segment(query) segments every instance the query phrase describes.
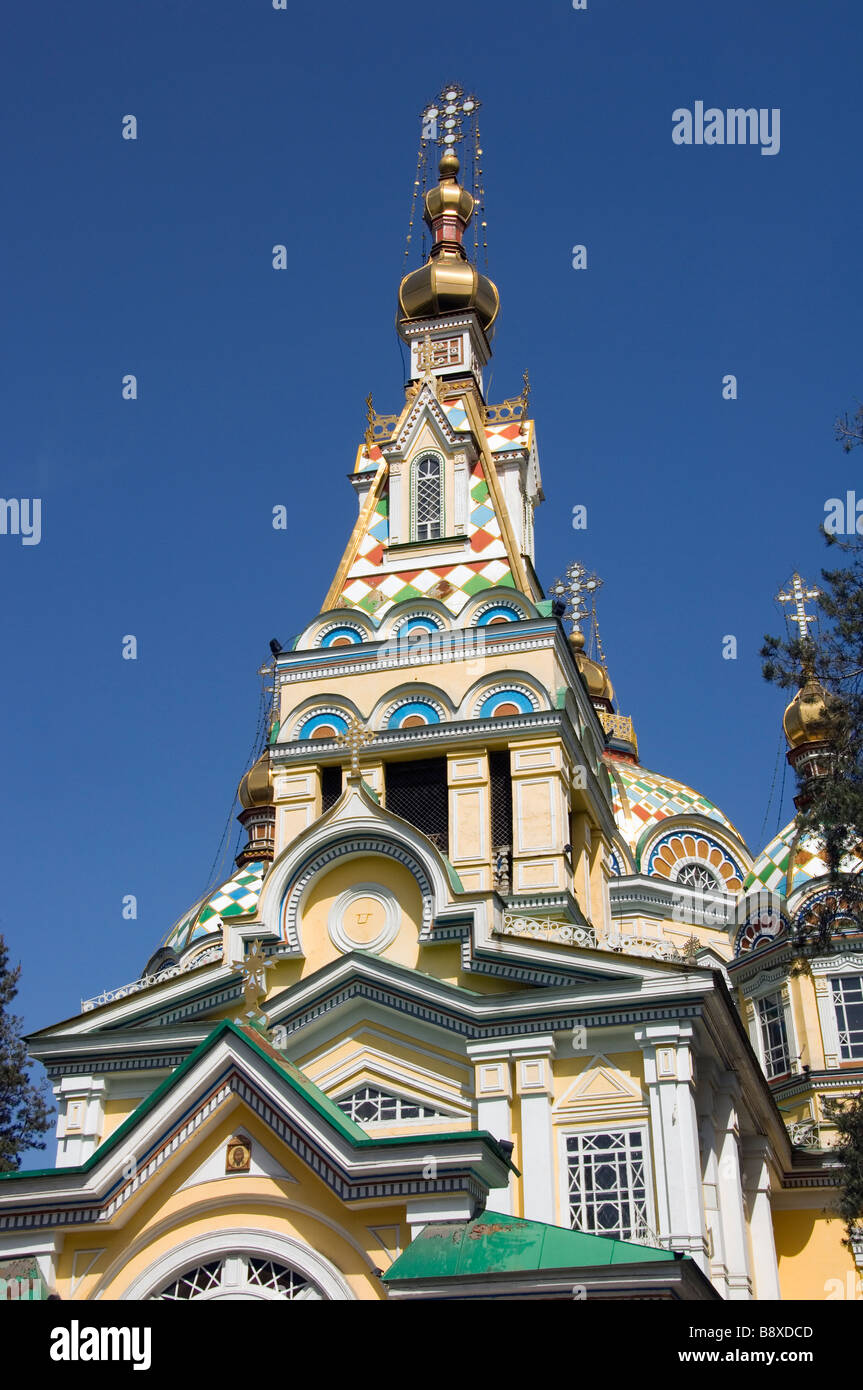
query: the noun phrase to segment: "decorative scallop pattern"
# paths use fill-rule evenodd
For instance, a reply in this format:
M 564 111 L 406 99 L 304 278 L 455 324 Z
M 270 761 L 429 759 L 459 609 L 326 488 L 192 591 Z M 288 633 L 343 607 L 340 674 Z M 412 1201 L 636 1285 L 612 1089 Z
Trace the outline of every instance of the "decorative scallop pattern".
M 682 831 L 666 835 L 652 847 L 648 864 L 648 873 L 673 881 L 692 882 L 693 886 L 716 887 L 723 891 L 736 893 L 742 891 L 744 872 L 724 847 L 715 840 L 697 832 Z

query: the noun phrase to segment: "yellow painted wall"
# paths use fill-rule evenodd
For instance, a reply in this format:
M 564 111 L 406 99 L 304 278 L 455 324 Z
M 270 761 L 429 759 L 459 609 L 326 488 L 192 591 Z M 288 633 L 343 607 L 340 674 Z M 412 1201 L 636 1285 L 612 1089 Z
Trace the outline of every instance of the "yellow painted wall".
M 817 1209 L 774 1210 L 773 1219 L 781 1291 L 783 1299 L 808 1300 L 823 1300 L 829 1297 L 847 1296 L 848 1276 L 857 1277 L 852 1254 L 840 1244 L 845 1234 L 843 1222 L 837 1217 L 831 1217 Z
M 179 1163 L 154 1187 L 142 1205 L 121 1225 L 122 1208 L 112 1222 L 87 1231 L 71 1227 L 58 1262 L 57 1290 L 63 1298 L 118 1298 L 141 1272 L 186 1240 L 215 1231 L 229 1239 L 231 1228 L 253 1228 L 293 1236 L 335 1265 L 359 1299 L 380 1299 L 383 1295 L 379 1280 L 370 1273 L 372 1267 L 387 1268 L 393 1257 L 368 1228 L 399 1226 L 401 1244 L 409 1239 L 403 1206 L 395 1205 L 358 1211 L 347 1206 L 292 1152 L 242 1104 L 228 1101 L 209 1124 L 190 1141 Z M 240 1130 L 262 1145 L 298 1180 L 294 1182 L 236 1174 L 179 1190 L 214 1149 Z M 72 1294 L 72 1274 L 76 1252 L 105 1248 Z M 237 1249 L 245 1249 L 242 1236 L 238 1234 Z

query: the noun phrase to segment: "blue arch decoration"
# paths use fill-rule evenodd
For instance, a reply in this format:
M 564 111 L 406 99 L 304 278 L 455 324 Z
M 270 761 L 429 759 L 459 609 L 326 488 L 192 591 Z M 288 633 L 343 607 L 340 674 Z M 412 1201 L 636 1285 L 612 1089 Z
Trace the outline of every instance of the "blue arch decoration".
M 515 607 L 504 603 L 500 603 L 488 608 L 481 613 L 476 621 L 476 626 L 483 626 L 502 618 L 506 621 L 520 621 L 524 615 Z
M 399 625 L 397 630 L 399 634 L 415 631 L 424 631 L 430 633 L 435 633 L 441 630 L 440 626 L 430 618 L 423 616 L 418 616 L 409 618 Z
M 315 730 L 323 726 L 330 726 L 338 732 L 343 734 L 347 732 L 347 721 L 343 716 L 335 713 L 322 713 L 312 716 L 303 723 L 298 735 L 299 740 L 310 739 L 313 735 Z
M 347 641 L 352 644 L 358 644 L 367 639 L 357 629 L 347 625 L 342 625 L 331 629 L 325 633 L 320 643 L 321 647 L 329 647 L 337 641 L 342 642 Z
M 479 709 L 479 717 L 484 718 L 493 717 L 498 706 L 502 704 L 515 704 L 520 713 L 532 713 L 534 707 L 530 699 L 519 689 L 503 689 L 495 692 L 487 697 Z
M 389 718 L 387 728 L 394 729 L 402 727 L 405 719 L 413 715 L 420 715 L 428 725 L 440 723 L 440 717 L 438 712 L 431 703 L 420 700 L 409 700 L 393 711 Z

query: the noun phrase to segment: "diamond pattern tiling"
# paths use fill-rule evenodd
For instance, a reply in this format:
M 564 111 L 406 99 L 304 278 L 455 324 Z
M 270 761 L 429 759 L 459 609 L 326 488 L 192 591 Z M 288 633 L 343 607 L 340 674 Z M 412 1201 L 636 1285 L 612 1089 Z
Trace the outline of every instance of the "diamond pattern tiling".
M 266 865 L 260 861 L 248 865 L 206 899 L 199 910 L 195 910 L 172 929 L 163 944 L 170 947 L 179 955 L 192 943 L 207 936 L 214 936 L 221 933 L 223 919 L 255 912 L 260 895 Z

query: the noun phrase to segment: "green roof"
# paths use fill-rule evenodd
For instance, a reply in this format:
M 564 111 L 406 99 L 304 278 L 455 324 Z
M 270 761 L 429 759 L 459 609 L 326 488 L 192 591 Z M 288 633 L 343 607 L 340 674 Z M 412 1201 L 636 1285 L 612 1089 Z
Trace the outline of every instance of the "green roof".
M 142 1117 L 154 1108 L 165 1094 L 178 1082 L 219 1039 L 230 1033 L 241 1039 L 269 1065 L 286 1079 L 293 1090 L 297 1092 L 357 1149 L 395 1149 L 420 1143 L 432 1147 L 439 1144 L 481 1140 L 516 1173 L 510 1155 L 501 1149 L 499 1141 L 485 1130 L 478 1130 L 371 1137 L 297 1067 L 261 1037 L 256 1039 L 248 1029 L 224 1018 L 176 1069 L 170 1073 L 149 1096 L 144 1099 L 125 1120 L 82 1164 L 58 1169 L 53 1168 L 0 1172 L 0 1182 L 77 1173 L 87 1173 L 111 1150 L 120 1145 Z
M 384 1281 L 474 1276 L 503 1272 L 567 1269 L 676 1260 L 674 1251 L 651 1247 L 487 1211 L 475 1220 L 465 1223 L 437 1223 L 427 1225 L 384 1274 Z

